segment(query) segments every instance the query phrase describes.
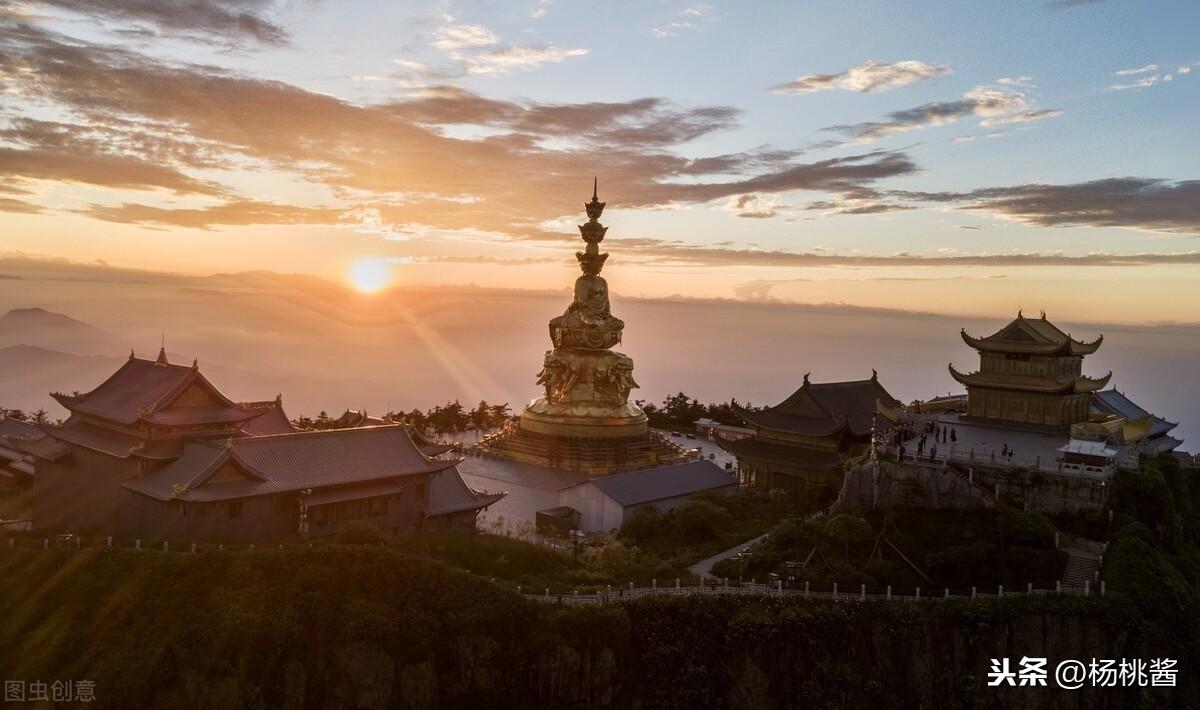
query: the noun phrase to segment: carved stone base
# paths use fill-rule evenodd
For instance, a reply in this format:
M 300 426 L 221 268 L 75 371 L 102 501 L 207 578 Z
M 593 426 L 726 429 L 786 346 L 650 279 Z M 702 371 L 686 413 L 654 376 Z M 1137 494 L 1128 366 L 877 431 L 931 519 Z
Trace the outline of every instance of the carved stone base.
M 519 426 L 524 430 L 542 434 L 583 438 L 621 438 L 645 435 L 648 430 L 647 417 L 637 405 L 629 402 L 619 405 L 592 401 L 578 402 L 569 401 L 551 402 L 544 397 L 540 397 L 529 404 L 520 418 Z
M 621 430 L 621 426 L 609 426 L 603 430 L 608 436 L 575 436 L 559 433 L 543 433 L 535 430 L 538 424 L 526 421 L 528 410 L 519 420 L 502 431 L 486 438 L 473 448 L 485 455 L 557 469 L 583 472 L 591 476 L 600 476 L 624 471 L 639 470 L 686 460 L 686 451 L 656 432 L 643 430 L 641 434 L 629 436 L 612 436 Z M 561 421 L 548 422 L 551 427 L 572 426 Z

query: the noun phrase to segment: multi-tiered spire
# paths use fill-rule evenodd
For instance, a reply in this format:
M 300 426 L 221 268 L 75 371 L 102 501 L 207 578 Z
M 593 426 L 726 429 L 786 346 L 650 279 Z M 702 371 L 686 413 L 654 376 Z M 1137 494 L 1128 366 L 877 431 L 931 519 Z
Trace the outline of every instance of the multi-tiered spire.
M 583 273 L 575 281 L 572 302 L 562 314 L 549 321 L 549 332 L 554 349 L 546 351 L 537 384 L 544 388 L 544 395 L 530 402 L 521 414 L 518 425 L 481 442 L 478 446 L 502 457 L 599 474 L 644 468 L 678 459 L 680 452 L 649 434 L 647 416 L 628 396 L 638 385 L 633 377 L 634 360 L 612 348 L 621 342 L 624 323 L 611 313 L 607 282 L 599 275 L 609 255 L 598 248 L 608 229 L 599 221 L 606 204 L 598 199 L 598 180 L 594 180 L 592 199 L 584 204 L 588 221 L 578 227 L 587 247 L 575 255 Z
M 603 239 L 608 229 L 599 222 L 606 203 L 598 200 L 598 179 L 594 177 L 594 184 L 593 195 L 590 202 L 584 204 L 589 221 L 579 227 L 580 233 L 586 244 L 585 252 L 576 252 L 576 257 L 584 274 L 596 276 L 600 273 L 609 254 L 599 252 L 599 244 Z

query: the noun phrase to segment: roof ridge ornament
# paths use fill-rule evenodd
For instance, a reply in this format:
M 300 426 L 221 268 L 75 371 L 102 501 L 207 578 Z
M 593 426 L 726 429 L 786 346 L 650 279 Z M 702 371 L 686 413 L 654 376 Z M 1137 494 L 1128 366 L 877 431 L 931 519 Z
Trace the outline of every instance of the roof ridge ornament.
M 878 376 L 876 368 L 872 368 L 872 375 L 870 379 L 873 383 L 878 381 Z
M 131 346 L 129 357 L 130 361 L 131 360 L 135 359 L 135 353 L 133 348 Z
M 808 386 L 810 383 L 810 376 L 811 372 L 806 372 L 803 377 L 803 382 L 802 386 Z

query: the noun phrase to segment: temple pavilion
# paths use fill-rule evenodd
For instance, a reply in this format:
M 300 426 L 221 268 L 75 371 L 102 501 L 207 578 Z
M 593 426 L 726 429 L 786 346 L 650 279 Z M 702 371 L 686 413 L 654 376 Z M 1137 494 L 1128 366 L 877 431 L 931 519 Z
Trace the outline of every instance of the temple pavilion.
M 546 351 L 536 383 L 544 388 L 544 395 L 531 401 L 515 421 L 473 447 L 479 453 L 555 469 L 601 475 L 679 462 L 685 458 L 682 448 L 649 429 L 646 415 L 629 397 L 631 390 L 639 386 L 633 377 L 633 359 L 612 349 L 622 341 L 624 322 L 612 314 L 607 283 L 600 273 L 609 255 L 598 250 L 607 230 L 599 221 L 606 203 L 599 201 L 594 183 L 593 197 L 584 206 L 589 221 L 579 227 L 586 248 L 575 255 L 583 273 L 575 282 L 573 300 L 564 313 L 548 322 L 552 349 Z
M 428 525 L 474 526 L 475 514 L 503 496 L 472 491 L 461 479 L 450 446 L 433 444 L 401 424 L 298 433 L 283 412 L 282 399 L 239 403 L 226 396 L 204 376 L 195 360 L 190 366 L 171 363 L 163 349 L 153 361 L 131 356 L 113 375 L 89 392 L 51 395 L 71 413 L 63 425 L 39 427 L 44 437 L 22 441 L 23 452 L 37 460 L 33 484 L 33 526 L 40 531 L 64 530 L 140 538 L 228 541 L 251 541 L 334 533 L 349 522 L 364 521 L 392 534 Z
M 870 445 L 874 430 L 888 428 L 897 418 L 901 405 L 878 380 L 877 374 L 873 371 L 870 379 L 842 382 L 812 383 L 807 373 L 800 388 L 777 405 L 760 410 L 738 409 L 738 414 L 754 432 L 752 436 L 735 440 L 717 438 L 718 445 L 736 456 L 743 484 L 760 488 L 815 493 L 836 491 L 841 482 L 842 463 L 847 459 L 862 455 Z
M 1015 319 L 992 335 L 982 338 L 971 337 L 964 329 L 961 334 L 965 343 L 980 353 L 979 371 L 964 374 L 949 365 L 950 375 L 967 389 L 967 416 L 980 419 L 1063 429 L 1088 420 L 1092 395 L 1106 386 L 1112 373 L 1096 379 L 1082 374 L 1083 358 L 1097 351 L 1103 340 L 1103 335 L 1090 342 L 1077 340 L 1048 321 L 1044 312 L 1037 318 L 1027 318 L 1020 311 Z

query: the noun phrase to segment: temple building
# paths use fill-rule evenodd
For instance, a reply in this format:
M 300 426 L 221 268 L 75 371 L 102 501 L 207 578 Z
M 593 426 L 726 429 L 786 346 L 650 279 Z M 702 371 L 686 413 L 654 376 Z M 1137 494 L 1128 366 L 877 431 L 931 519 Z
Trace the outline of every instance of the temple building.
M 1114 388 L 1094 392 L 1091 404 L 1091 420 L 1084 426 L 1073 427 L 1073 434 L 1082 435 L 1090 430 L 1109 435 L 1107 439 L 1123 444 L 1136 446 L 1140 453 L 1151 455 L 1173 451 L 1184 442 L 1170 434 L 1179 425 L 1149 412 L 1128 398 L 1125 394 Z
M 28 447 L 34 444 L 45 435 L 36 425 L 14 418 L 0 418 L 0 480 L 6 479 L 21 484 L 26 484 L 32 481 L 35 474 L 34 460 L 28 452 Z
M 980 353 L 979 371 L 964 374 L 949 366 L 951 376 L 967 388 L 967 416 L 980 419 L 1063 429 L 1088 420 L 1092 394 L 1106 386 L 1112 373 L 1096 379 L 1082 374 L 1083 357 L 1098 351 L 1104 336 L 1090 342 L 1078 341 L 1049 322 L 1043 312 L 1040 318 L 1026 318 L 1019 312 L 1017 318 L 993 334 L 984 338 L 975 338 L 962 331 L 963 341 Z
M 609 255 L 598 250 L 607 230 L 599 221 L 606 203 L 599 201 L 594 185 L 592 200 L 584 205 L 589 220 L 578 228 L 587 247 L 575 255 L 583 273 L 575 282 L 573 300 L 564 313 L 549 321 L 549 336 L 553 349 L 547 350 L 536 383 L 544 388 L 544 395 L 530 402 L 514 422 L 478 443 L 475 449 L 486 454 L 541 466 L 599 475 L 645 468 L 681 461 L 686 457 L 682 448 L 649 429 L 646 415 L 628 396 L 638 385 L 633 376 L 634 363 L 631 357 L 611 349 L 622 342 L 624 322 L 612 314 L 607 283 L 600 273 Z
M 365 409 L 355 410 L 348 409 L 332 422 L 333 428 L 349 428 L 369 426 L 377 426 L 393 423 L 389 420 L 384 418 L 370 416 Z
M 835 492 L 841 482 L 842 464 L 847 459 L 862 455 L 870 445 L 873 431 L 889 428 L 897 418 L 901 404 L 880 384 L 876 372 L 869 379 L 843 382 L 812 383 L 806 373 L 800 388 L 778 405 L 760 410 L 738 409 L 738 414 L 754 432 L 752 436 L 735 440 L 717 438 L 719 445 L 737 457 L 739 473 L 744 485 L 765 489 L 778 489 L 815 494 Z
M 427 525 L 474 525 L 475 514 L 501 497 L 472 491 L 461 480 L 448 446 L 431 444 L 401 425 L 297 433 L 283 412 L 281 399 L 242 403 L 229 399 L 201 373 L 197 363 L 176 366 L 162 349 L 155 360 L 137 358 L 132 352 L 127 362 L 94 390 L 81 394 L 52 394 L 71 414 L 61 426 L 40 427 L 45 436 L 24 448 L 37 462 L 33 491 L 33 526 L 39 530 L 85 531 L 125 537 L 229 541 L 250 541 L 334 533 L 351 521 L 366 521 L 391 534 Z

